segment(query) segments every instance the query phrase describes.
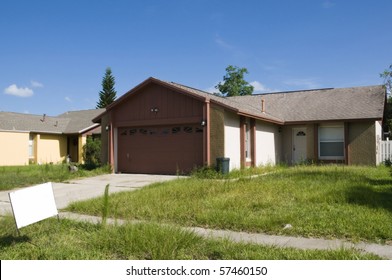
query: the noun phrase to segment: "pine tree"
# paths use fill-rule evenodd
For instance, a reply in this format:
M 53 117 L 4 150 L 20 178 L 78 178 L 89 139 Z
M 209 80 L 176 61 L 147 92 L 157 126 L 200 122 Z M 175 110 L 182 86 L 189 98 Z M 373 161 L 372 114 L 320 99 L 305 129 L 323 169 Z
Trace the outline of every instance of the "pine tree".
M 96 108 L 105 108 L 113 102 L 115 101 L 116 97 L 116 92 L 114 87 L 115 83 L 115 79 L 113 75 L 110 67 L 108 67 L 102 80 L 102 89 L 99 93 L 99 100 L 97 104 Z

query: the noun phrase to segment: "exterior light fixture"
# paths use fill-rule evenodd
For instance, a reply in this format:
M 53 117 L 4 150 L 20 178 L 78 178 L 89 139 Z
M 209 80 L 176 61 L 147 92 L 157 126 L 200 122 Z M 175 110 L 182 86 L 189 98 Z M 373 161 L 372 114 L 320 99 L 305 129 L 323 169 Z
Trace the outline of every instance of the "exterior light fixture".
M 202 120 L 200 124 L 202 125 L 200 126 L 204 126 L 202 127 L 206 126 L 206 121 L 204 120 Z
M 108 125 L 106 125 L 105 129 L 107 132 L 110 128 L 110 126 Z

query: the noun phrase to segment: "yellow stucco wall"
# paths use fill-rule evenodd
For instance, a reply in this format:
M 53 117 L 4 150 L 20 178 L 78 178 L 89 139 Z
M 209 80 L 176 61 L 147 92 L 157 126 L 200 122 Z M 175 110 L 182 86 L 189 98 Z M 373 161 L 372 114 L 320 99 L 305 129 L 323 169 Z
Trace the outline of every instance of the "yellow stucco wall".
M 0 166 L 11 165 L 25 165 L 29 163 L 29 154 L 28 150 L 29 138 L 29 132 L 0 132 Z
M 35 143 L 36 145 L 36 152 L 37 152 L 35 156 L 37 163 L 61 163 L 65 158 L 67 154 L 67 137 L 63 135 L 58 135 L 40 134 L 36 139 Z

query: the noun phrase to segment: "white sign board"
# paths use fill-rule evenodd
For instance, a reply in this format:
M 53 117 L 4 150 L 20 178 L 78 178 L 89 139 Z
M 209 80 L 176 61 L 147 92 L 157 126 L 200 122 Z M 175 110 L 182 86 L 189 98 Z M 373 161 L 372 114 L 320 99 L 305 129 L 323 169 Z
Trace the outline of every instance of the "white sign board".
M 17 191 L 11 192 L 9 194 L 11 204 L 15 219 L 16 225 L 18 229 L 59 214 L 58 212 L 54 197 L 52 186 L 51 182 L 39 185 L 22 189 Z

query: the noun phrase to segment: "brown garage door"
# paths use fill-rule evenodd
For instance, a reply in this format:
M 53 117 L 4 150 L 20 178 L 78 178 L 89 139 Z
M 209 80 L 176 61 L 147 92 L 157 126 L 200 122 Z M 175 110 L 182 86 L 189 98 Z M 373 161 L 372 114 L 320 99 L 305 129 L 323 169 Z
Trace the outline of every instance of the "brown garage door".
M 187 173 L 197 166 L 203 165 L 203 128 L 199 125 L 194 124 L 190 125 L 179 125 L 152 127 L 140 127 L 118 128 L 118 172 L 158 174 L 166 174 Z

